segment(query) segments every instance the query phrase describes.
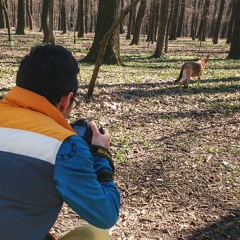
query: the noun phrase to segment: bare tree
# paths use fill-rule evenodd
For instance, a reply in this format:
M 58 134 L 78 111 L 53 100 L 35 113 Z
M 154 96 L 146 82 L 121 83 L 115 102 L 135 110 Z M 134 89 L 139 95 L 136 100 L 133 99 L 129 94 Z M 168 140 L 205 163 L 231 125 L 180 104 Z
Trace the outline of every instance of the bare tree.
M 30 31 L 31 30 L 33 29 L 33 25 L 32 16 L 30 5 L 32 4 L 28 1 L 30 0 L 26 0 L 26 13 L 27 27 L 29 27 Z
M 240 59 L 240 24 L 240 13 L 239 15 L 240 9 L 240 0 L 234 0 L 233 5 L 233 9 L 235 13 L 234 14 L 233 29 L 232 33 L 231 44 L 229 54 L 228 53 L 227 59 Z
M 53 33 L 53 0 L 44 0 L 43 4 L 41 22 L 41 26 L 44 34 L 43 41 L 45 43 L 50 43 L 54 45 L 55 43 L 55 39 Z
M 8 40 L 11 41 L 10 26 L 9 20 L 9 16 L 6 5 L 4 0 L 0 0 L 0 8 L 2 8 L 4 13 L 6 25 L 8 30 Z
M 134 32 L 132 41 L 131 41 L 130 45 L 135 45 L 133 44 L 137 45 L 139 44 L 140 34 L 142 23 L 145 13 L 146 8 L 147 4 L 146 6 L 146 0 L 141 0 L 137 16 L 136 21 L 134 28 Z
M 213 44 L 217 44 L 218 42 L 219 34 L 221 23 L 223 12 L 224 8 L 225 0 L 221 0 L 220 3 L 220 7 L 217 20 L 216 23 L 214 31 L 213 40 Z
M 18 0 L 18 13 L 17 17 L 18 15 L 17 25 L 16 34 L 20 35 L 24 35 L 25 34 L 24 30 L 25 26 L 25 19 L 24 17 L 25 15 L 24 0 Z
M 195 40 L 196 34 L 196 0 L 194 0 L 193 7 L 192 17 L 191 24 L 191 35 L 190 35 L 192 38 L 192 40 Z
M 78 37 L 80 38 L 84 37 L 84 0 L 78 0 L 78 10 L 77 23 Z
M 95 66 L 92 76 L 89 86 L 88 91 L 86 98 L 89 99 L 93 96 L 93 92 L 97 76 L 104 56 L 105 50 L 110 39 L 113 33 L 120 24 L 125 17 L 129 12 L 139 1 L 140 0 L 133 0 L 123 11 L 122 13 L 116 20 L 106 34 L 104 34 L 103 38 L 100 45 L 99 52 Z
M 209 12 L 210 0 L 205 0 L 205 1 L 202 18 L 200 23 L 199 32 L 199 40 L 204 41 L 206 41 L 206 34 L 207 28 L 208 18 L 207 20 Z
M 169 0 L 162 0 L 161 3 L 160 13 L 160 17 L 158 33 L 157 43 L 156 46 L 155 51 L 152 57 L 159 58 L 157 57 L 162 57 L 164 54 L 163 50 L 164 48 L 164 42 L 166 34 L 167 24 L 168 16 Z
M 88 31 L 89 17 L 89 5 L 88 0 L 85 0 L 85 16 L 84 14 L 85 18 L 84 20 L 85 26 L 85 32 L 87 35 Z
M 129 15 L 127 28 L 127 32 L 126 39 L 131 39 L 132 28 L 133 24 L 132 25 L 133 21 L 135 8 L 133 8 L 132 10 L 131 8 Z M 133 0 L 131 0 L 132 3 Z
M 176 40 L 177 38 L 177 30 L 178 18 L 179 2 L 178 0 L 174 0 L 173 11 L 172 19 L 171 22 L 170 33 L 169 40 Z
M 5 28 L 6 26 L 4 13 L 3 6 L 4 5 L 0 4 L 0 28 Z
M 179 20 L 178 19 L 177 33 L 177 37 L 181 37 L 182 33 L 183 22 L 185 13 L 185 7 L 186 9 L 185 4 L 185 0 L 182 0 L 180 11 Z
M 93 43 L 88 54 L 80 61 L 95 63 L 97 58 L 101 42 L 102 42 L 103 37 L 107 31 L 111 28 L 112 24 L 116 19 L 119 12 L 120 2 L 120 0 L 99 0 L 99 4 L 97 18 L 97 24 L 94 38 Z M 120 65 L 122 64 L 122 60 L 120 56 L 119 35 L 119 28 L 117 28 L 114 32 L 110 38 L 108 43 L 106 47 L 105 54 L 103 58 L 103 62 L 109 64 L 116 64 Z

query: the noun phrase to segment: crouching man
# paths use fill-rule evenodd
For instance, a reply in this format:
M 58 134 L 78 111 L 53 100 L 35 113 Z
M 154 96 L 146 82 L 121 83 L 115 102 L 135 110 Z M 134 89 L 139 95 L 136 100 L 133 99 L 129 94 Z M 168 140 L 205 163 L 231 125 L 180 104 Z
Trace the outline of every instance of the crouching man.
M 0 102 L 0 238 L 7 240 L 31 239 L 38 240 L 50 239 L 49 231 L 54 224 L 64 202 L 90 224 L 82 229 L 77 229 L 62 237 L 62 239 L 82 239 L 80 234 L 86 234 L 91 237 L 83 239 L 104 239 L 99 236 L 107 236 L 106 230 L 115 224 L 119 216 L 120 200 L 120 194 L 113 180 L 114 167 L 109 150 L 110 136 L 108 131 L 104 130 L 103 134 L 99 132 L 98 128 L 94 122 L 89 122 L 93 132 L 92 143 L 88 146 L 83 138 L 75 133 L 66 120 L 72 110 L 74 101 L 78 88 L 77 76 L 79 69 L 77 62 L 69 51 L 60 46 L 45 45 L 32 48 L 30 52 L 21 62 L 17 75 L 16 84 Z

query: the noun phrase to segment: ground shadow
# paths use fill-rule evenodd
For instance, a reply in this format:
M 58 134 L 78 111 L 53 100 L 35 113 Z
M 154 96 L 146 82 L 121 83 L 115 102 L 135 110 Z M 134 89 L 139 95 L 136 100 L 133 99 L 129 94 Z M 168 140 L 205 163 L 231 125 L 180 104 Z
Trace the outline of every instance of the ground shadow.
M 234 210 L 232 213 L 225 217 L 224 217 L 219 221 L 215 223 L 214 223 L 207 227 L 193 232 L 183 232 L 182 234 L 185 236 L 184 239 L 189 240 L 228 240 L 226 239 L 233 240 L 240 240 L 240 210 Z

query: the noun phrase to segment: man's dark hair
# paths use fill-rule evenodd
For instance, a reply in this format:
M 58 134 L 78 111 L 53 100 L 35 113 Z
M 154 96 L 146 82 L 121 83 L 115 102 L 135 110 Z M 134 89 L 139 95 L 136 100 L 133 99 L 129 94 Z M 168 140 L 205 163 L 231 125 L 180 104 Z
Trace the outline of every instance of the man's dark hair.
M 61 46 L 47 45 L 41 46 L 39 45 L 31 49 L 29 54 L 25 56 L 21 62 L 17 75 L 16 84 L 18 86 L 36 93 L 43 96 L 54 105 L 58 104 L 63 96 L 67 96 L 71 91 L 75 97 L 78 89 L 78 84 L 77 75 L 79 71 L 78 63 L 77 62 L 70 51 Z

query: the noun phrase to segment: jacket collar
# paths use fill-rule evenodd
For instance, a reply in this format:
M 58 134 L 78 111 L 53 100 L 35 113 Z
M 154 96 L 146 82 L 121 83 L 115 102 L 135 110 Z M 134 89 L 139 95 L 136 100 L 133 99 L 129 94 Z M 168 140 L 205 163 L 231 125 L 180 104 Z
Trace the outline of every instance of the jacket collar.
M 44 97 L 31 91 L 25 89 L 17 86 L 13 88 L 12 88 L 4 98 L 2 101 L 5 102 L 6 100 L 9 104 L 22 108 L 27 109 L 41 113 L 53 119 L 59 124 L 65 128 L 71 131 L 73 131 L 71 127 L 68 123 L 67 121 L 58 109 L 54 106 Z

